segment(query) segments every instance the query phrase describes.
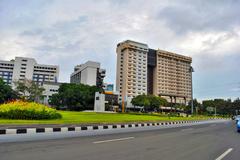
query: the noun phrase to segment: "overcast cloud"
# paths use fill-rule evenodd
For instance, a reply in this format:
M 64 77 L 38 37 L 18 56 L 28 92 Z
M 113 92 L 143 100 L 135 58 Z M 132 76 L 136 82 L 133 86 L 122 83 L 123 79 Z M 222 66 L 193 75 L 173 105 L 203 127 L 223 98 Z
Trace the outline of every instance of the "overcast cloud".
M 146 43 L 152 48 L 158 48 L 190 56 L 193 58 L 193 67 L 195 68 L 194 79 L 194 85 L 195 97 L 200 99 L 209 98 L 234 98 L 239 96 L 240 90 L 240 73 L 239 69 L 240 59 L 240 0 L 213 0 L 209 1 L 205 0 L 183 0 L 179 1 L 151 0 L 90 0 L 86 1 L 76 0 L 0 0 L 0 59 L 7 60 L 12 59 L 16 56 L 34 57 L 39 63 L 48 64 L 58 64 L 60 67 L 60 81 L 69 82 L 69 77 L 75 65 L 82 63 L 88 60 L 99 61 L 107 71 L 106 82 L 115 83 L 116 54 L 115 52 L 117 43 L 126 39 L 130 39 Z

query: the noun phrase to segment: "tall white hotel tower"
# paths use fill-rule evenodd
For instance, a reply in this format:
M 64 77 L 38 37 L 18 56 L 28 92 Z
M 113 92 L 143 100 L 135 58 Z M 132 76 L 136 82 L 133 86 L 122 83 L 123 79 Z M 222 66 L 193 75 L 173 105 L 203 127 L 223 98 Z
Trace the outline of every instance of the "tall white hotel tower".
M 127 103 L 127 107 L 131 107 L 131 99 L 137 95 L 146 94 L 151 94 L 163 97 L 164 98 L 173 103 L 181 103 L 185 104 L 191 100 L 191 71 L 190 73 L 192 59 L 189 57 L 173 53 L 167 51 L 150 49 L 147 44 L 137 42 L 129 40 L 125 40 L 127 41 L 122 42 L 117 45 L 117 68 L 116 85 L 116 89 L 120 94 L 119 98 L 119 102 L 123 101 Z

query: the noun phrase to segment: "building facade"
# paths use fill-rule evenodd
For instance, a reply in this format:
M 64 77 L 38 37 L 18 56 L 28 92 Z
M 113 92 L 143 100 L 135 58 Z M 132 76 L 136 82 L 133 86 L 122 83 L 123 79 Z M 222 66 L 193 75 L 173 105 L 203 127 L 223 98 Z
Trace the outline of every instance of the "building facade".
M 191 73 L 190 71 L 192 59 L 189 57 L 165 51 L 161 50 L 156 50 L 149 48 L 147 44 L 127 40 L 118 44 L 116 49 L 117 55 L 117 68 L 116 85 L 116 89 L 119 93 L 119 101 L 127 102 L 127 106 L 131 107 L 130 103 L 132 98 L 138 95 L 145 94 L 151 94 L 159 96 L 166 98 L 169 102 L 176 103 L 182 103 L 186 104 L 191 98 Z
M 38 64 L 33 58 L 19 57 L 15 57 L 15 59 L 10 61 L 4 61 L 0 60 L 0 78 L 1 78 L 8 84 L 13 86 L 13 82 L 26 79 L 35 81 L 36 82 L 41 85 L 42 85 L 43 82 L 56 82 L 58 81 L 59 71 L 59 67 L 56 65 L 48 65 Z
M 49 100 L 53 94 L 57 94 L 58 92 L 59 86 L 60 88 L 61 83 L 51 82 L 43 82 L 42 86 L 45 90 L 43 92 L 43 98 L 41 103 L 46 104 L 44 105 L 48 105 L 49 104 Z
M 114 90 L 114 84 L 104 83 L 104 87 L 103 88 L 105 92 L 113 92 Z
M 99 87 L 103 87 L 103 80 L 105 76 L 106 71 L 105 70 L 100 68 L 100 63 L 91 61 L 87 61 L 86 63 L 75 66 L 74 71 L 71 75 L 70 78 L 70 82 L 73 83 L 80 83 L 92 86 L 94 85 Z
M 116 85 L 116 89 L 119 93 L 119 101 L 129 102 L 127 103 L 130 104 L 131 99 L 136 96 L 139 95 L 143 94 L 147 94 L 147 60 L 148 46 L 145 44 L 140 43 L 131 41 L 125 41 L 127 42 L 120 43 L 118 44 L 117 49 L 117 70 Z

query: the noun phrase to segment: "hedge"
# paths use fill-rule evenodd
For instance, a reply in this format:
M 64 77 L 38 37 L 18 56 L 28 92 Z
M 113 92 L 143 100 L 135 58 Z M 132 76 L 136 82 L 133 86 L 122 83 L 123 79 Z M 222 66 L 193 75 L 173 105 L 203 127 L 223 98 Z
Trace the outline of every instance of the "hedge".
M 58 112 L 54 109 L 44 105 L 33 102 L 13 101 L 15 102 L 11 102 L 0 105 L 0 118 L 7 119 L 13 119 L 32 120 L 51 119 L 58 119 L 62 117 L 60 113 L 56 113 Z

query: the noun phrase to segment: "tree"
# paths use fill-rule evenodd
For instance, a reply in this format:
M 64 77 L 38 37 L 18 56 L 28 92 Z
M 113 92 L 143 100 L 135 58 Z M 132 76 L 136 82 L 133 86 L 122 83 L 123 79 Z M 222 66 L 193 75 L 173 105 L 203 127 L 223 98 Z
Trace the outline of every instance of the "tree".
M 224 115 L 231 115 L 235 114 L 236 110 L 240 109 L 238 101 L 240 102 L 239 99 L 237 99 L 232 102 L 231 99 L 226 100 L 222 99 L 216 99 L 212 100 L 207 100 L 203 101 L 202 106 L 205 110 L 207 112 L 211 114 L 214 114 L 215 107 L 216 109 L 217 114 Z
M 149 111 L 158 110 L 160 106 L 166 106 L 167 104 L 167 100 L 163 98 L 157 96 L 151 95 L 146 95 L 142 94 L 144 95 L 139 95 L 133 98 L 131 102 L 134 106 L 139 106 L 144 107 L 145 110 Z
M 5 103 L 3 102 L 9 101 L 15 99 L 19 98 L 18 97 L 17 93 L 13 90 L 12 89 L 12 88 L 3 81 L 4 80 L 0 78 L 0 103 Z
M 96 92 L 100 92 L 101 90 L 102 89 L 95 86 L 91 86 L 82 84 L 64 83 L 65 84 L 61 84 L 57 94 L 54 94 L 50 99 L 50 104 L 59 107 L 67 107 L 68 110 L 78 110 L 76 111 L 85 110 L 92 110 L 94 105 L 95 93 Z
M 32 82 L 30 87 L 28 88 L 29 98 L 30 101 L 40 102 L 40 98 L 42 97 L 43 93 L 44 89 L 45 90 L 42 86 L 41 88 L 37 83 Z
M 46 90 L 35 82 L 30 80 L 24 79 L 26 80 L 14 82 L 16 89 L 16 90 L 22 97 L 22 99 L 31 101 L 40 102 L 40 98 L 42 97 L 43 91 Z
M 152 95 L 148 95 L 147 97 L 149 101 L 150 104 L 148 108 L 151 110 L 158 110 L 161 104 L 161 101 L 159 97 Z
M 49 103 L 51 105 L 56 106 L 56 107 L 58 110 L 61 105 L 61 99 L 60 95 L 56 93 L 57 94 L 53 94 L 49 100 L 48 104 Z
M 145 107 L 149 106 L 150 104 L 149 100 L 146 95 L 142 94 L 144 95 L 139 95 L 133 98 L 131 102 L 134 106 L 138 106 Z
M 194 111 L 197 113 L 202 113 L 206 110 L 202 107 L 201 103 L 198 102 L 197 99 L 193 99 L 193 103 Z M 188 106 L 186 108 L 186 112 L 190 114 L 191 112 L 191 101 L 189 101 Z

